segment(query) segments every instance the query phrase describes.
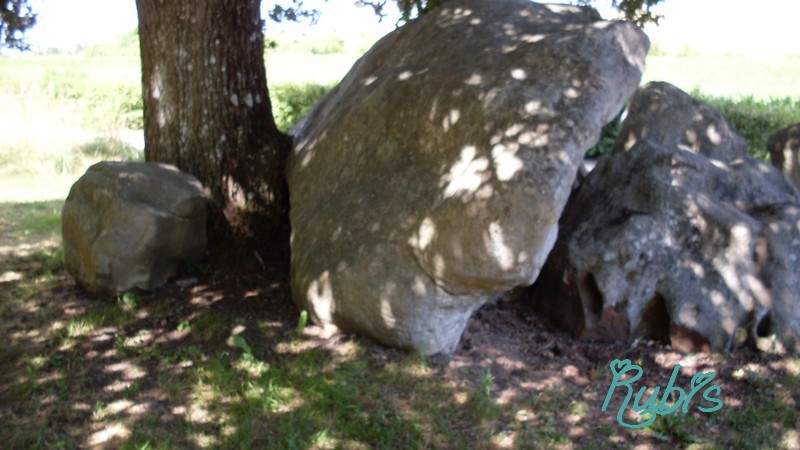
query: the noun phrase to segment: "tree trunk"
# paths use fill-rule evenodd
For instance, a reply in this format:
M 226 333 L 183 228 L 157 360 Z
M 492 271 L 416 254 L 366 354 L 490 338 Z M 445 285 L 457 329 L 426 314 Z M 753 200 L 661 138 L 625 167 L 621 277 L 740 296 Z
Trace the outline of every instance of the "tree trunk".
M 147 161 L 170 163 L 198 178 L 207 190 L 213 202 L 209 234 L 212 244 L 228 247 L 231 239 L 241 237 L 288 243 L 288 197 L 284 176 L 284 167 L 291 140 L 276 128 L 267 89 L 264 59 L 263 23 L 260 13 L 260 0 L 136 0 L 139 20 L 144 104 L 145 157 Z

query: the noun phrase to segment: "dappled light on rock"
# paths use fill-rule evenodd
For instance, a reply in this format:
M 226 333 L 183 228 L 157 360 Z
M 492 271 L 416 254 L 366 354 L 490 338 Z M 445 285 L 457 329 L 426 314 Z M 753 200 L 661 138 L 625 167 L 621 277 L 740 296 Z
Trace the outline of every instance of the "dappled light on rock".
M 728 351 L 745 346 L 767 350 L 800 350 L 800 280 L 795 266 L 800 254 L 800 196 L 778 171 L 767 164 L 747 157 L 730 162 L 709 159 L 673 143 L 669 146 L 643 138 L 627 151 L 615 152 L 600 160 L 565 208 L 559 239 L 532 293 L 538 309 L 580 337 L 624 341 L 640 339 L 668 342 L 681 351 Z
M 719 112 L 707 104 L 692 97 L 671 84 L 663 82 L 651 82 L 641 87 L 632 98 L 617 140 L 612 150 L 617 151 L 628 150 L 640 140 L 650 139 L 669 147 L 678 146 L 711 158 L 728 161 L 745 156 L 747 152 L 745 140 L 732 131 Z
M 767 144 L 771 163 L 776 167 L 800 190 L 800 123 L 785 127 L 769 137 Z
M 556 238 L 558 221 L 584 153 L 597 142 L 603 125 L 613 119 L 639 83 L 648 46 L 647 36 L 629 22 L 603 22 L 593 9 L 520 1 L 453 0 L 417 21 L 412 22 L 381 39 L 294 130 L 295 146 L 287 167 L 292 228 L 292 288 L 295 301 L 317 323 L 372 337 L 385 344 L 432 353 L 454 350 L 470 315 L 482 304 L 515 287 L 532 284 Z

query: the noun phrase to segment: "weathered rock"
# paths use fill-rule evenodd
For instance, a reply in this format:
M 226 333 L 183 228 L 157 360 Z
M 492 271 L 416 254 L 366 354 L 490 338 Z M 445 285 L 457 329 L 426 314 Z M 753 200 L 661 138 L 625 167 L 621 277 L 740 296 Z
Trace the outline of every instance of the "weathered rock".
M 774 165 L 800 190 L 800 161 L 798 157 L 798 152 L 800 152 L 800 123 L 785 128 L 772 135 L 768 140 L 767 147 L 770 154 L 770 161 Z
M 620 340 L 643 338 L 671 340 L 674 346 L 686 350 L 730 350 L 744 344 L 765 343 L 762 339 L 774 333 L 778 343 L 795 350 L 800 349 L 800 283 L 795 269 L 800 252 L 800 194 L 769 164 L 746 157 L 726 164 L 677 147 L 669 147 L 644 139 L 625 152 L 616 152 L 602 159 L 569 202 L 562 218 L 560 236 L 533 290 L 534 301 L 544 313 L 575 334 L 586 338 Z
M 650 139 L 669 147 L 680 147 L 706 156 L 724 161 L 729 161 L 745 156 L 747 152 L 746 142 L 743 138 L 732 131 L 720 113 L 707 104 L 694 98 L 671 84 L 663 82 L 651 82 L 641 87 L 633 96 L 629 105 L 617 139 L 613 147 L 613 151 L 621 151 L 629 149 L 640 139 Z
M 387 36 L 358 61 L 341 83 L 318 104 L 294 132 L 296 145 L 287 170 L 291 201 L 292 243 L 292 287 L 295 300 L 317 322 L 334 329 L 365 334 L 386 344 L 431 353 L 454 350 L 470 314 L 483 303 L 516 286 L 533 283 L 556 237 L 558 220 L 584 152 L 597 141 L 602 125 L 612 119 L 638 85 L 648 44 L 645 34 L 627 22 L 601 22 L 595 10 L 559 5 L 542 5 L 523 0 L 454 0 Z
M 200 260 L 206 245 L 206 199 L 199 181 L 169 165 L 148 163 L 122 162 L 102 162 L 92 166 L 72 187 L 62 210 L 62 232 L 66 268 L 79 284 L 90 292 L 115 294 L 135 288 L 151 289 L 163 284 L 175 273 L 182 262 Z

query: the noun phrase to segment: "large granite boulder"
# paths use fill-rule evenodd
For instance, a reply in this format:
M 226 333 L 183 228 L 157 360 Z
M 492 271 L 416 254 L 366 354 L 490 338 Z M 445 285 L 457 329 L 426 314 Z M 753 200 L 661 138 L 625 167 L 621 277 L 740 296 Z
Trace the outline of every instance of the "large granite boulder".
M 691 96 L 673 85 L 663 82 L 651 82 L 641 87 L 633 96 L 628 107 L 618 137 L 613 146 L 613 151 L 622 151 L 630 149 L 635 143 L 642 139 L 650 139 L 669 147 L 680 146 L 685 149 L 727 162 L 747 155 L 746 141 L 740 136 L 732 131 L 720 113 L 707 104 Z
M 800 251 L 800 195 L 777 170 L 768 164 L 747 157 L 725 163 L 676 146 L 667 146 L 642 138 L 626 152 L 616 152 L 602 159 L 570 200 L 562 218 L 559 238 L 532 293 L 537 308 L 579 337 L 625 341 L 646 338 L 668 341 L 681 350 L 730 350 L 746 344 L 776 346 L 796 350 L 800 349 L 800 278 L 796 269 Z
M 163 164 L 128 162 L 102 162 L 92 166 L 72 187 L 62 210 L 62 228 L 64 253 L 66 268 L 79 284 L 90 292 L 115 294 L 135 288 L 152 289 L 164 283 L 176 273 L 181 263 L 200 261 L 206 246 L 206 201 L 200 181 L 170 166 Z
M 557 222 L 584 154 L 598 139 L 602 125 L 612 120 L 639 84 L 649 40 L 630 22 L 603 22 L 594 9 L 532 3 L 526 0 L 452 0 L 426 16 L 399 29 L 379 41 L 295 129 L 295 147 L 288 164 L 292 231 L 291 283 L 295 300 L 313 319 L 329 328 L 365 334 L 389 345 L 432 353 L 454 350 L 471 313 L 487 301 L 516 286 L 532 284 L 557 236 Z
M 771 136 L 768 140 L 767 147 L 769 151 L 771 163 L 777 167 L 796 187 L 800 189 L 800 160 L 797 155 L 800 151 L 800 122 L 780 130 Z

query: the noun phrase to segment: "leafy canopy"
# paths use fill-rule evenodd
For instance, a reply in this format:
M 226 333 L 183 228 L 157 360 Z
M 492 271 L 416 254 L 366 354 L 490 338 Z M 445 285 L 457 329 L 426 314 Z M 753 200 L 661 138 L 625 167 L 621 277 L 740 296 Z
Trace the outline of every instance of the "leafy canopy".
M 650 9 L 663 0 L 612 0 L 612 5 L 622 13 L 626 20 L 632 21 L 641 26 L 649 22 L 658 23 L 661 16 L 653 13 Z M 583 3 L 591 3 L 591 0 L 582 0 Z
M 0 27 L 0 48 L 5 47 L 22 50 L 27 50 L 28 46 L 23 39 L 25 31 L 33 26 L 36 21 L 36 16 L 28 4 L 28 0 L 0 0 Z

